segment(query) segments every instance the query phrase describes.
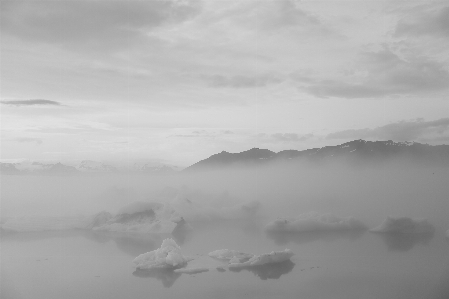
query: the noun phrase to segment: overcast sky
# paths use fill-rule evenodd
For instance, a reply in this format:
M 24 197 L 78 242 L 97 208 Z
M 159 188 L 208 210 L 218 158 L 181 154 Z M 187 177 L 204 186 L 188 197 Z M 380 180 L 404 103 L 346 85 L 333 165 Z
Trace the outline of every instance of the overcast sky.
M 2 1 L 1 6 L 1 160 L 20 159 L 62 161 L 92 160 L 113 161 L 147 159 L 185 167 L 220 151 L 238 152 L 256 147 L 279 151 L 285 149 L 302 149 L 338 144 L 355 139 L 413 141 L 435 144 L 449 143 L 449 2 L 415 1 L 245 1 L 184 0 L 174 1 Z

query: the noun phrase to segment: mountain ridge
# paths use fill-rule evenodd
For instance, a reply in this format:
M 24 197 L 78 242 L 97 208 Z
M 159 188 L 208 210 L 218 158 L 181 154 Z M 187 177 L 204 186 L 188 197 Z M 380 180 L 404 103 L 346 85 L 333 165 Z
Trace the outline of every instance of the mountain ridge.
M 261 165 L 273 161 L 282 161 L 298 159 L 304 159 L 317 162 L 343 159 L 354 163 L 372 161 L 385 161 L 392 158 L 401 158 L 418 160 L 423 159 L 435 162 L 449 163 L 449 145 L 431 145 L 414 142 L 395 142 L 391 140 L 383 141 L 367 141 L 360 139 L 347 142 L 339 145 L 322 147 L 303 150 L 283 150 L 277 153 L 264 149 L 255 148 L 239 153 L 230 153 L 223 151 L 208 158 L 200 161 L 184 169 L 183 171 L 190 171 L 218 167 L 225 167 L 236 164 L 249 165 Z

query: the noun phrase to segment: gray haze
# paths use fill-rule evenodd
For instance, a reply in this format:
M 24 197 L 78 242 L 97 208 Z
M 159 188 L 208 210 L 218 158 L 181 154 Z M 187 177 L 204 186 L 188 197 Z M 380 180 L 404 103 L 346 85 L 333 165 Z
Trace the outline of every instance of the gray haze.
M 181 172 L 170 175 L 130 175 L 120 174 L 69 176 L 24 176 L 2 175 L 1 180 L 1 213 L 2 221 L 10 217 L 25 216 L 62 216 L 91 215 L 104 210 L 115 214 L 120 207 L 135 201 L 147 201 L 168 202 L 181 194 L 193 202 L 219 208 L 256 200 L 262 203 L 260 213 L 267 221 L 280 217 L 292 217 L 311 211 L 330 213 L 344 217 L 353 216 L 361 220 L 371 227 L 376 225 L 388 216 L 405 216 L 415 218 L 427 218 L 437 226 L 449 227 L 447 212 L 449 208 L 449 185 L 447 181 L 449 171 L 448 167 L 442 167 L 405 164 L 399 161 L 376 165 L 368 165 L 358 168 L 341 163 L 313 164 L 298 162 L 266 165 L 261 167 L 238 167 L 190 173 Z

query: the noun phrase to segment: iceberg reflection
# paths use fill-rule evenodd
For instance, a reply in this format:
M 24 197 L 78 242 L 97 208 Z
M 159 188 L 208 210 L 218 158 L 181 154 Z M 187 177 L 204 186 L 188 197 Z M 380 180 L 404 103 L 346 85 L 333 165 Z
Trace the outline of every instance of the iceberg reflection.
M 429 233 L 414 234 L 410 233 L 389 233 L 379 234 L 384 241 L 390 251 L 401 251 L 405 252 L 411 249 L 418 244 L 424 245 L 428 245 L 431 240 L 434 236 L 433 232 Z
M 291 260 L 285 260 L 287 261 L 277 263 L 263 264 L 265 265 L 250 266 L 235 268 L 229 268 L 230 271 L 235 272 L 239 272 L 243 270 L 246 270 L 251 272 L 263 280 L 272 279 L 279 279 L 283 275 L 291 272 L 295 265 Z
M 334 241 L 340 239 L 354 240 L 359 238 L 366 230 L 359 229 L 361 230 L 322 231 L 291 232 L 275 232 L 267 231 L 266 233 L 267 237 L 273 240 L 278 245 L 283 245 L 287 244 L 291 242 L 298 244 L 307 243 L 316 241 L 320 240 L 327 241 Z
M 174 272 L 173 269 L 162 268 L 160 269 L 147 269 L 149 270 L 136 269 L 133 273 L 134 276 L 142 278 L 154 278 L 157 280 L 161 281 L 164 287 L 169 288 L 175 283 L 175 281 L 183 274 Z

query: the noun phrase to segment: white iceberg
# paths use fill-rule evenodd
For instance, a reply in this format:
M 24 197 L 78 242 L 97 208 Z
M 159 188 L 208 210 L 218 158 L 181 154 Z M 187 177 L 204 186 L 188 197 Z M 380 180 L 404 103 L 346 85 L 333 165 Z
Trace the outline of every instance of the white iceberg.
M 137 269 L 153 269 L 170 268 L 174 269 L 179 268 L 185 266 L 190 259 L 183 256 L 180 248 L 173 239 L 168 238 L 164 240 L 160 248 L 140 255 L 136 257 L 133 261 Z
M 235 262 L 232 260 L 230 261 L 229 268 L 241 268 L 258 266 L 276 263 L 281 263 L 286 261 L 290 259 L 294 254 L 290 249 L 286 249 L 283 251 L 272 251 L 271 253 L 267 253 L 260 255 L 256 255 L 251 258 L 245 262 Z
M 341 218 L 329 213 L 325 214 L 321 214 L 313 212 L 301 214 L 298 218 L 282 219 L 278 219 L 269 223 L 266 227 L 266 231 L 271 232 L 299 232 L 322 231 L 345 230 L 359 230 L 366 229 L 365 225 L 360 221 L 352 217 Z
M 386 220 L 385 220 L 378 226 L 370 230 L 371 232 L 386 233 L 433 233 L 435 229 L 432 224 L 431 224 L 425 219 L 414 219 L 407 217 L 394 217 L 388 216 Z
M 259 255 L 255 255 L 250 253 L 246 253 L 234 250 L 225 249 L 221 249 L 209 253 L 208 255 L 211 257 L 222 260 L 225 260 L 229 262 L 229 268 L 242 268 L 249 267 L 258 266 L 275 263 L 280 263 L 289 260 L 294 254 L 290 249 L 286 249 L 283 251 L 272 251 L 271 253 L 267 253 Z
M 120 232 L 133 233 L 171 233 L 176 226 L 180 218 L 178 214 L 168 205 L 164 205 L 160 203 L 152 202 L 134 202 L 120 209 L 115 217 L 108 217 L 105 215 L 97 214 L 93 221 L 92 229 L 96 231 Z

